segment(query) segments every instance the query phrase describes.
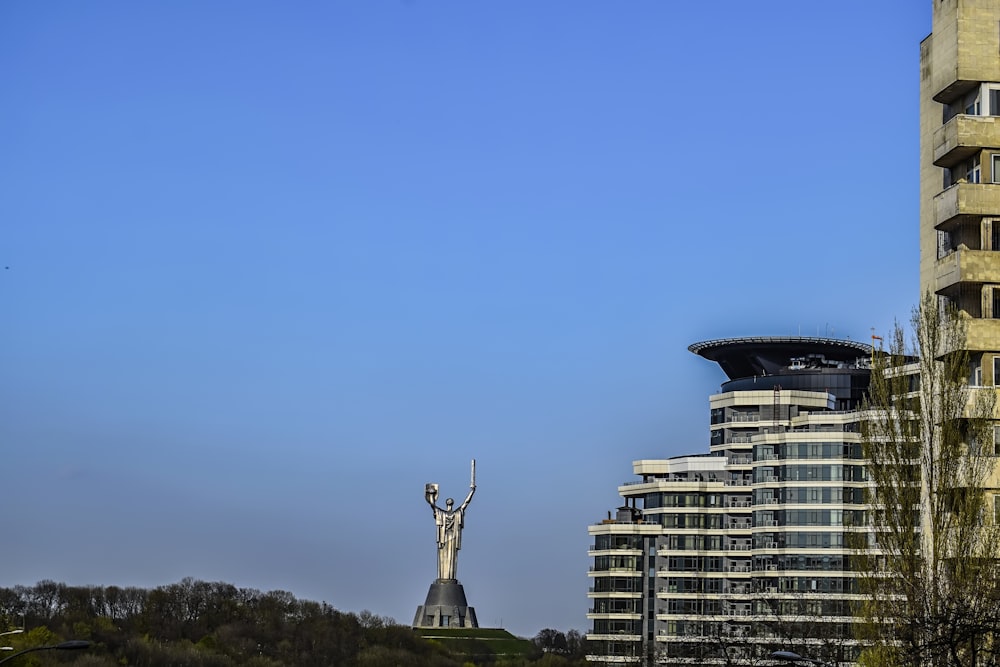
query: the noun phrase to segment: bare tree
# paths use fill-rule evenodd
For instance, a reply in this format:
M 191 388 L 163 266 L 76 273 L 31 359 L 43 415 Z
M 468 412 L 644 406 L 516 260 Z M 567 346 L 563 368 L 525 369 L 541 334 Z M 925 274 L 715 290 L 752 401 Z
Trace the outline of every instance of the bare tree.
M 897 324 L 885 351 L 874 357 L 867 414 L 862 426 L 864 453 L 869 462 L 873 530 L 867 544 L 856 544 L 861 588 L 867 599 L 859 609 L 864 638 L 872 644 L 861 663 L 976 667 L 1000 665 L 996 634 L 1000 625 L 1000 589 L 997 570 L 998 530 L 986 488 L 996 467 L 994 433 L 995 389 L 974 387 L 978 362 L 966 349 L 966 321 L 954 308 L 938 306 L 929 294 L 912 314 L 912 335 Z
M 802 591 L 790 591 L 776 593 L 760 590 L 752 595 L 754 615 L 721 622 L 706 622 L 703 635 L 708 639 L 700 653 L 693 653 L 687 657 L 726 667 L 752 667 L 775 664 L 770 655 L 776 651 L 792 649 L 808 653 L 808 658 L 832 665 L 851 661 L 856 654 L 857 641 L 850 630 L 850 610 L 845 608 L 842 601 L 825 595 L 810 594 Z

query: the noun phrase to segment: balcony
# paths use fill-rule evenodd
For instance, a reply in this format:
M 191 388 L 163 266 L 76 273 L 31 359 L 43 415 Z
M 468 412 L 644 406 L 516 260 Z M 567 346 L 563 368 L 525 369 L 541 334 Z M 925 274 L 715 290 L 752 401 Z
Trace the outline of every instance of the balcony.
M 643 659 L 643 655 L 626 656 L 620 655 L 588 654 L 585 659 L 589 662 L 611 663 L 634 664 L 639 664 Z M 594 640 L 598 640 L 603 639 L 608 636 L 602 635 L 587 634 L 587 639 Z M 617 641 L 617 636 L 612 637 Z
M 969 349 L 974 350 L 988 351 L 996 349 L 996 342 L 1000 337 L 1000 319 L 966 319 L 967 329 L 966 344 Z
M 936 291 L 940 292 L 960 282 L 987 283 L 997 282 L 1000 277 L 1000 251 L 958 249 L 935 263 L 935 281 Z
M 587 571 L 592 574 L 611 574 L 629 576 L 642 576 L 642 571 L 635 568 L 635 566 L 630 567 L 624 566 L 614 566 L 600 567 L 590 566 Z
M 594 618 L 609 619 L 641 620 L 642 616 L 641 612 L 637 612 L 633 610 L 599 610 L 595 607 L 588 608 L 587 618 L 593 620 Z
M 1000 147 L 1000 118 L 988 116 L 957 115 L 933 133 L 933 164 L 942 167 L 951 167 L 979 152 L 984 147 Z
M 981 216 L 1000 215 L 1000 184 L 983 184 L 959 183 L 948 188 L 934 197 L 936 215 L 935 222 L 937 226 L 959 216 Z
M 645 594 L 640 590 L 635 590 L 631 591 L 625 590 L 597 590 L 597 586 L 590 586 L 588 589 L 588 597 L 592 597 L 596 598 L 600 597 L 607 598 L 640 598 Z

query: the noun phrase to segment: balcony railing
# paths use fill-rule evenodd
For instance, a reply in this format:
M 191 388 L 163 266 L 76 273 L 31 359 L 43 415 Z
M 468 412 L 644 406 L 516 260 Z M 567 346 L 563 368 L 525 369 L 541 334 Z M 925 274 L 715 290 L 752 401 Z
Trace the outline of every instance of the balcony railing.
M 748 616 L 752 615 L 752 611 L 748 609 L 730 609 L 728 610 L 724 610 L 723 615 L 732 617 L 739 616 Z

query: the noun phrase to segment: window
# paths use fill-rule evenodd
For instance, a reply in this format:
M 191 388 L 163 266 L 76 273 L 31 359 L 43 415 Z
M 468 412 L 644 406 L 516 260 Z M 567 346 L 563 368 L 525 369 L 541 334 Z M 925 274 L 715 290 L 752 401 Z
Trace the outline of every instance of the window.
M 937 235 L 937 258 L 941 259 L 951 253 L 954 249 L 952 245 L 950 232 L 938 230 Z
M 978 358 L 974 360 L 970 361 L 970 366 L 969 385 L 976 387 L 982 386 L 982 369 L 981 362 Z
M 957 183 L 965 182 L 979 184 L 981 180 L 980 155 L 976 155 L 968 160 L 958 164 L 951 168 L 945 168 L 943 171 L 943 187 L 947 188 Z
M 965 96 L 944 105 L 942 109 L 942 122 L 946 123 L 958 114 L 977 116 L 1000 116 L 1000 83 L 985 83 L 968 92 Z
M 1000 251 L 1000 219 L 992 218 L 985 218 L 983 220 L 985 236 L 988 236 L 990 243 L 990 249 L 996 251 Z
M 994 501 L 994 521 L 996 524 L 1000 524 L 1000 495 L 994 495 L 993 499 Z
M 992 154 L 991 177 L 991 181 L 994 183 L 1000 183 L 1000 154 Z
M 986 88 L 988 92 L 987 96 L 989 107 L 986 115 L 996 116 L 1000 116 L 1000 86 L 986 84 Z
M 977 184 L 981 182 L 981 174 L 980 157 L 977 155 L 965 163 L 965 180 L 969 183 Z
M 981 107 L 978 93 L 973 96 L 971 96 L 965 100 L 965 104 L 964 113 L 967 115 L 980 115 Z
M 993 358 L 993 384 L 996 386 L 1000 386 L 1000 355 L 995 355 Z M 999 290 L 994 290 L 994 299 L 996 299 L 996 295 Z M 996 313 L 994 316 L 996 317 Z

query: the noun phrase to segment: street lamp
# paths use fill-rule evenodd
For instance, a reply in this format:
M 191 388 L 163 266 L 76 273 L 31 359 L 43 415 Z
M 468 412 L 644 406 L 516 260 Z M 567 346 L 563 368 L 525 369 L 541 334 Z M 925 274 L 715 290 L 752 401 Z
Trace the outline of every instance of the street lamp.
M 90 648 L 90 642 L 85 640 L 70 640 L 58 644 L 38 646 L 26 649 L 18 652 L 0 661 L 0 665 L 27 653 L 46 650 L 78 650 Z
M 828 664 L 822 661 L 804 657 L 792 651 L 775 651 L 770 654 L 770 659 L 775 660 L 783 660 L 793 662 L 804 662 L 816 665 L 824 666 Z

